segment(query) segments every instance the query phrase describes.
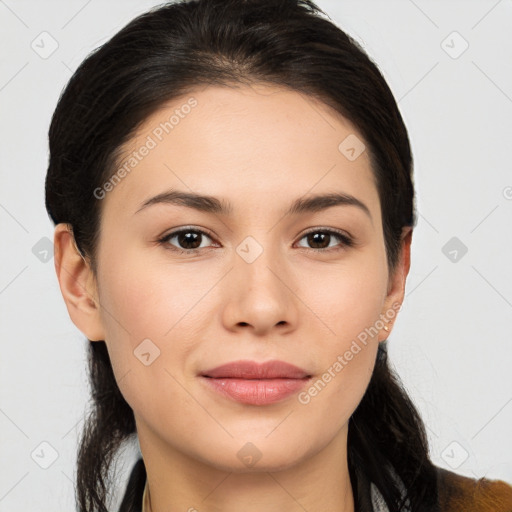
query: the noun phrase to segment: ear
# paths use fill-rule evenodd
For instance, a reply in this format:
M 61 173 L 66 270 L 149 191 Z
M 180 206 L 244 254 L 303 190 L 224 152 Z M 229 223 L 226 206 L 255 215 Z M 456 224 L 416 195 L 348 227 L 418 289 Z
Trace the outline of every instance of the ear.
M 386 340 L 389 336 L 399 311 L 404 300 L 406 280 L 410 267 L 410 253 L 413 228 L 408 226 L 402 229 L 400 254 L 395 271 L 389 278 L 387 295 L 384 303 L 384 307 L 381 314 L 382 319 L 389 330 L 381 329 L 378 338 L 379 342 Z
M 104 332 L 101 321 L 96 281 L 89 262 L 82 255 L 77 248 L 70 224 L 61 223 L 56 226 L 54 236 L 54 255 L 55 267 L 60 287 L 70 318 L 80 331 L 86 335 L 89 340 L 94 341 L 104 340 Z

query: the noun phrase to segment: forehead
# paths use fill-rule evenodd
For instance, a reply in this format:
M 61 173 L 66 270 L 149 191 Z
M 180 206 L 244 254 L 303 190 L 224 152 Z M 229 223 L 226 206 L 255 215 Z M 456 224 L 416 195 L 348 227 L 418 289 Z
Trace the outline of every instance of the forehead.
M 136 211 L 145 199 L 169 189 L 176 189 L 228 199 L 236 211 L 251 207 L 253 213 L 258 209 L 287 204 L 289 199 L 329 191 L 343 191 L 361 199 L 371 208 L 378 206 L 378 196 L 368 153 L 361 135 L 350 122 L 329 107 L 311 97 L 286 88 L 263 84 L 237 87 L 213 86 L 199 88 L 162 106 L 142 124 L 137 133 L 123 148 L 115 170 L 124 166 L 123 177 L 106 197 L 106 201 L 128 210 Z

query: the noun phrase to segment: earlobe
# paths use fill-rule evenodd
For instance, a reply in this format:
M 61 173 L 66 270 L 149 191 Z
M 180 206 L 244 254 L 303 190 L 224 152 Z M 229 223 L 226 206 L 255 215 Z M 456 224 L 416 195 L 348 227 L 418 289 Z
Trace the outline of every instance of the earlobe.
M 71 226 L 67 224 L 61 223 L 56 226 L 54 236 L 54 255 L 55 267 L 62 295 L 71 319 L 78 329 L 86 335 L 89 340 L 94 341 L 104 340 L 104 334 L 101 319 L 95 278 L 89 263 L 77 249 Z

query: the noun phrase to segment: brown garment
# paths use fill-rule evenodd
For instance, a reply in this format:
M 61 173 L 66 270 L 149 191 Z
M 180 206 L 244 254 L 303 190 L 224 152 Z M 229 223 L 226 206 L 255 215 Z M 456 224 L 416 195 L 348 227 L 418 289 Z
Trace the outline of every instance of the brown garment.
M 438 472 L 439 497 L 440 509 L 441 512 L 512 512 L 512 486 L 501 480 L 490 480 L 485 478 L 475 479 L 460 475 L 442 468 L 437 468 Z

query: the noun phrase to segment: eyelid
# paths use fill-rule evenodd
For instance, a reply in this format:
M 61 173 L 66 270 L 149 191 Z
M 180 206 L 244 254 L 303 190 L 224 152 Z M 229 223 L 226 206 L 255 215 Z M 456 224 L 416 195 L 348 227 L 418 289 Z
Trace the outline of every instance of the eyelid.
M 170 236 L 174 236 L 179 233 L 188 231 L 192 232 L 196 232 L 207 235 L 211 238 L 215 238 L 215 235 L 210 231 L 205 228 L 200 227 L 193 225 L 186 225 L 178 228 L 173 229 L 163 234 L 158 238 L 169 238 Z
M 303 233 L 302 234 L 300 238 L 302 238 L 307 235 L 311 233 L 322 232 L 326 232 L 332 234 L 336 234 L 338 235 L 346 238 L 352 240 L 354 239 L 352 235 L 349 233 L 343 230 L 337 228 L 325 227 L 314 227 L 307 230 Z

